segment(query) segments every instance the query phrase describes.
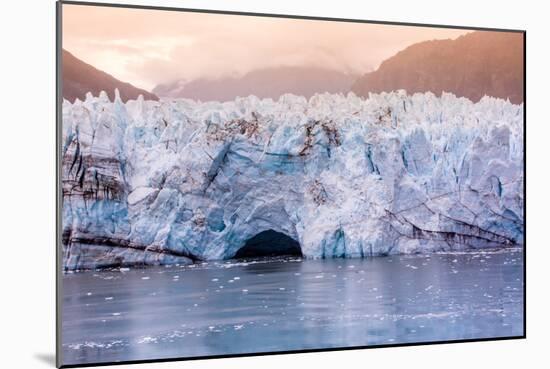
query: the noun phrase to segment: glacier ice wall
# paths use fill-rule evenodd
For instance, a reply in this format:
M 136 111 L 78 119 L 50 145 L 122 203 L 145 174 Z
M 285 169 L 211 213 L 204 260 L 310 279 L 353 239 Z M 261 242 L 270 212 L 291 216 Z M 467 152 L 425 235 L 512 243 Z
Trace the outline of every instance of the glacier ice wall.
M 523 106 L 487 96 L 477 103 L 445 93 L 440 98 L 430 93 L 410 95 L 402 91 L 372 95 L 367 100 L 351 95 L 318 94 L 309 99 L 286 94 L 277 101 L 250 96 L 229 102 L 161 101 L 109 101 L 105 94 L 63 105 L 62 166 L 64 266 L 68 269 L 115 265 L 173 263 L 231 258 L 248 240 L 266 229 L 281 232 L 298 241 L 305 257 L 354 257 L 523 245 L 524 228 Z

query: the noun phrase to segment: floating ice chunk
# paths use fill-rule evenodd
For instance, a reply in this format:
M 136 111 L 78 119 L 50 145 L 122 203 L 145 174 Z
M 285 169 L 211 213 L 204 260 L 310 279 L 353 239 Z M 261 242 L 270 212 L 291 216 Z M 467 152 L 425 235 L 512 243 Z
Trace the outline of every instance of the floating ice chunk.
M 158 339 L 156 337 L 146 336 L 138 340 L 138 342 L 139 344 L 156 343 L 158 342 Z

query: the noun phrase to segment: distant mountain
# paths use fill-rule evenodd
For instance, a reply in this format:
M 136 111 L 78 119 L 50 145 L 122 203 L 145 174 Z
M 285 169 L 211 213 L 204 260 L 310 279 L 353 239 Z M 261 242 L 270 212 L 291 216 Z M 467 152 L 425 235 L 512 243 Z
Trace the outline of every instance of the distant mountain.
M 514 103 L 523 103 L 523 76 L 524 72 L 523 51 L 523 33 L 478 31 L 461 36 L 455 40 L 436 40 L 416 43 L 383 62 L 377 70 L 363 75 L 353 84 L 352 91 L 361 96 L 368 96 L 369 92 L 378 92 L 405 89 L 409 93 L 430 91 L 439 96 L 443 91 L 466 97 L 476 102 L 485 95 L 509 99 Z
M 147 100 L 158 100 L 157 96 L 145 90 L 136 87 L 128 83 L 123 82 L 104 72 L 84 62 L 76 57 L 66 50 L 62 50 L 62 73 L 63 85 L 62 87 L 63 97 L 73 103 L 76 98 L 84 100 L 86 93 L 91 92 L 96 97 L 102 90 L 106 92 L 111 100 L 114 100 L 114 91 L 117 87 L 120 93 L 121 99 L 125 102 L 130 99 L 135 99 L 141 94 Z
M 237 96 L 245 97 L 252 94 L 260 98 L 270 98 L 277 99 L 281 94 L 288 93 L 309 97 L 316 93 L 328 92 L 333 93 L 341 92 L 346 93 L 350 90 L 352 83 L 356 80 L 357 76 L 329 69 L 315 67 L 287 66 L 260 69 L 249 72 L 240 77 L 224 77 L 216 79 L 210 79 L 202 78 L 188 81 L 180 80 L 171 83 L 158 85 L 152 91 L 157 95 L 162 97 L 187 98 L 204 101 L 216 100 L 221 101 L 233 100 Z

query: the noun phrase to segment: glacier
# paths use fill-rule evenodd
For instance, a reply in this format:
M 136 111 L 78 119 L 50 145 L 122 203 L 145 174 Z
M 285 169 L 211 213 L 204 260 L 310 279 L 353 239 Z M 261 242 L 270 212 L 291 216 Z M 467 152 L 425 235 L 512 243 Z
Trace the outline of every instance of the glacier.
M 253 237 L 267 230 L 281 233 L 298 242 L 304 258 L 367 257 L 403 253 L 418 253 L 522 246 L 524 242 L 524 106 L 486 96 L 476 103 L 444 93 L 439 97 L 431 93 L 407 94 L 404 90 L 361 98 L 352 94 L 317 94 L 308 99 L 288 94 L 275 101 L 251 96 L 221 103 L 184 100 L 145 101 L 142 97 L 123 103 L 118 95 L 111 102 L 105 92 L 96 97 L 87 94 L 85 101 L 62 102 L 61 174 L 63 263 L 65 270 L 118 266 L 182 263 L 232 258 Z

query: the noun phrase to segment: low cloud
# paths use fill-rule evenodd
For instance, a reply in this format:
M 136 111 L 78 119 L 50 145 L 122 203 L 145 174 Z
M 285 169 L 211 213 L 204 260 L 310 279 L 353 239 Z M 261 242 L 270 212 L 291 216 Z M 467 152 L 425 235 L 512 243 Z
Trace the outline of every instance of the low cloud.
M 431 39 L 455 38 L 467 32 L 462 30 L 340 22 L 319 21 L 182 12 L 73 5 L 63 5 L 63 47 L 81 59 L 121 79 L 150 90 L 156 85 L 177 79 L 214 78 L 222 76 L 243 74 L 254 69 L 285 65 L 309 65 L 329 68 L 351 73 L 364 73 L 377 67 L 380 62 L 413 43 Z

